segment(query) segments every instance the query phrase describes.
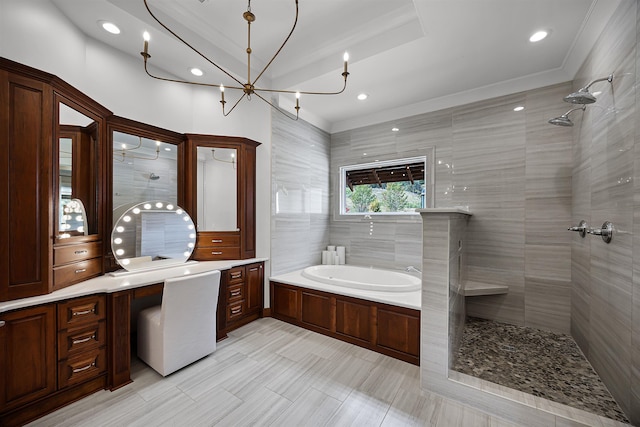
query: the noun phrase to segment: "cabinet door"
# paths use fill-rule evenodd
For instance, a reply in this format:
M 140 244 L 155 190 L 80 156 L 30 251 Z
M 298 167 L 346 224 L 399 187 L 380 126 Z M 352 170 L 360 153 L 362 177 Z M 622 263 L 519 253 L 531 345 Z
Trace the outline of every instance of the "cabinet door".
M 51 184 L 52 94 L 51 88 L 47 84 L 4 71 L 0 71 L 0 120 L 0 235 L 4 237 L 0 241 L 0 302 L 48 293 L 51 281 L 50 274 L 50 253 L 52 245 L 50 227 L 52 223 L 50 192 Z
M 51 304 L 3 314 L 0 314 L 0 321 L 4 321 L 4 326 L 0 327 L 0 411 L 24 404 L 47 395 L 56 390 L 56 333 L 55 306 Z
M 249 312 L 255 310 L 261 310 L 263 306 L 263 280 L 264 276 L 263 271 L 264 271 L 262 263 L 255 263 L 246 266 L 247 301 L 247 309 Z

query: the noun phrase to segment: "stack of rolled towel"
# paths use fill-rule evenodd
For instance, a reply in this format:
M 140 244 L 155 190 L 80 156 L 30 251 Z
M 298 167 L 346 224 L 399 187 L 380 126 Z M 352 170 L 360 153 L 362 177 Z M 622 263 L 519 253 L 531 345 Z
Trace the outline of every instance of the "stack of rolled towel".
M 322 265 L 344 265 L 346 262 L 346 254 L 345 247 L 341 246 L 329 245 L 326 250 L 322 250 Z

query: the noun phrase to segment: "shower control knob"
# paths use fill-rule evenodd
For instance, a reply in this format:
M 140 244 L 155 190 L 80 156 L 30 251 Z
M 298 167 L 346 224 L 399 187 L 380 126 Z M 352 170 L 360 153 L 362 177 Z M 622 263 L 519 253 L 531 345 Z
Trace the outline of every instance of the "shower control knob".
M 574 231 L 579 233 L 582 238 L 584 238 L 587 232 L 587 224 L 585 220 L 581 220 L 578 226 L 574 226 L 567 229 L 570 231 Z
M 607 220 L 600 229 L 594 228 L 586 232 L 592 235 L 598 235 L 602 237 L 603 241 L 607 244 L 611 242 L 613 235 L 613 224 Z

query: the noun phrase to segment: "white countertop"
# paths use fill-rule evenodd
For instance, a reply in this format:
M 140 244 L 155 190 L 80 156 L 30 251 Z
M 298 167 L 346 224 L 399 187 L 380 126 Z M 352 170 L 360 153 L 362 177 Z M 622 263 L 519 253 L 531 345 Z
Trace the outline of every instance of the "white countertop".
M 341 295 L 349 296 L 362 299 L 419 310 L 421 309 L 421 290 L 409 292 L 392 292 L 374 291 L 350 288 L 343 286 L 331 285 L 315 281 L 302 276 L 301 269 L 290 273 L 269 277 L 270 281 L 313 289 Z
M 252 258 L 254 259 L 193 262 L 188 264 L 155 270 L 151 270 L 114 277 L 108 274 L 91 279 L 82 282 L 48 294 L 4 302 L 0 302 L 0 313 L 12 310 L 88 295 L 102 293 L 112 293 L 164 282 L 165 279 L 216 270 L 227 270 L 234 267 L 268 260 L 265 258 Z

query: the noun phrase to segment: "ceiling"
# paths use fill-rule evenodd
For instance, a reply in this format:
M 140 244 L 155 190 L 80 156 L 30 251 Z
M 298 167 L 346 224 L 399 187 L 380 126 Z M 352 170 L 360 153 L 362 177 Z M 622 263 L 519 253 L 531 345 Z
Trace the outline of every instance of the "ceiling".
M 278 89 L 313 91 L 333 91 L 342 88 L 343 52 L 349 51 L 349 81 L 345 92 L 335 96 L 302 96 L 300 117 L 333 132 L 565 81 L 572 80 L 620 0 L 299 0 L 298 24 L 291 38 L 256 86 Z M 182 79 L 196 80 L 188 71 L 196 65 L 206 73 L 198 81 L 229 86 L 235 83 L 171 36 L 156 23 L 147 11 L 142 0 L 51 0 L 84 33 L 139 59 L 141 64 L 142 32 L 147 29 L 151 34 L 149 49 L 150 63 L 157 73 Z M 246 0 L 148 0 L 152 11 L 175 32 L 243 82 L 247 80 L 247 29 L 242 14 L 247 8 Z M 291 28 L 295 15 L 295 0 L 253 0 L 250 6 L 257 19 L 252 26 L 252 78 L 257 75 L 279 47 Z M 107 33 L 97 24 L 101 19 L 117 23 L 122 32 L 116 36 Z M 528 36 L 540 29 L 548 30 L 549 36 L 541 42 L 531 43 Z M 294 97 L 289 95 L 279 98 L 280 106 L 293 112 Z M 240 94 L 229 90 L 226 94 L 227 101 L 234 101 Z M 369 94 L 366 102 L 355 99 L 360 92 Z

